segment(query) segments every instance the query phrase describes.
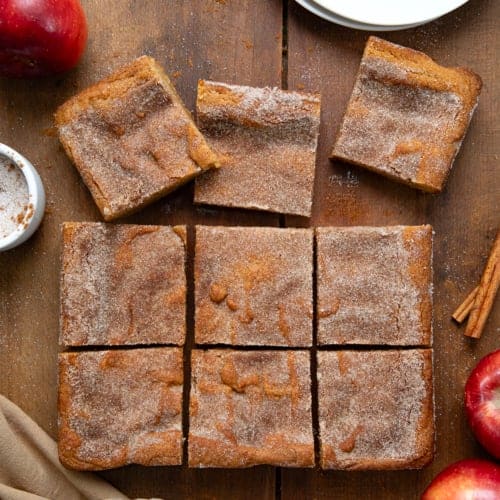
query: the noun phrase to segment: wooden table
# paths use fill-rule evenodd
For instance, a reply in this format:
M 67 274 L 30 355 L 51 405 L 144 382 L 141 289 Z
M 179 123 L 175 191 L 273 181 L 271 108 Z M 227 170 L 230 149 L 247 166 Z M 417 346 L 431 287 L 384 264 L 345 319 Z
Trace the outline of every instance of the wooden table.
M 462 403 L 463 387 L 468 374 L 478 359 L 499 346 L 500 307 L 495 307 L 481 341 L 466 340 L 449 315 L 478 281 L 499 221 L 500 178 L 498 174 L 499 110 L 498 56 L 500 45 L 496 30 L 500 12 L 500 2 L 493 0 L 471 0 L 466 6 L 428 25 L 408 31 L 383 34 L 385 38 L 424 51 L 445 65 L 468 65 L 483 77 L 484 86 L 477 112 L 444 192 L 437 196 L 424 194 L 362 170 L 328 161 L 333 138 L 350 93 L 367 34 L 342 28 L 316 18 L 291 1 L 283 4 L 280 0 L 238 0 L 144 1 L 88 0 L 83 2 L 88 18 L 90 35 L 86 55 L 76 70 L 64 76 L 34 82 L 0 80 L 0 140 L 21 151 L 37 166 L 45 184 L 48 202 L 44 223 L 32 239 L 23 246 L 0 255 L 0 391 L 29 413 L 53 438 L 57 435 L 56 404 L 56 359 L 58 351 L 58 291 L 60 244 L 59 224 L 67 220 L 101 220 L 91 196 L 50 131 L 53 112 L 65 99 L 133 58 L 146 52 L 163 63 L 189 107 L 193 110 L 198 77 L 237 83 L 319 91 L 322 95 L 322 121 L 315 187 L 314 212 L 311 220 L 246 211 L 193 207 L 190 184 L 132 217 L 125 222 L 248 225 L 374 225 L 431 223 L 435 229 L 435 368 L 437 452 L 433 465 L 422 471 L 386 472 L 329 472 L 262 467 L 246 470 L 190 470 L 186 466 L 150 468 L 131 466 L 101 474 L 130 496 L 157 496 L 167 498 L 271 498 L 416 499 L 430 479 L 448 463 L 464 457 L 484 455 L 465 423 Z M 192 321 L 188 321 L 188 333 L 192 340 Z M 192 268 L 192 247 L 188 265 Z

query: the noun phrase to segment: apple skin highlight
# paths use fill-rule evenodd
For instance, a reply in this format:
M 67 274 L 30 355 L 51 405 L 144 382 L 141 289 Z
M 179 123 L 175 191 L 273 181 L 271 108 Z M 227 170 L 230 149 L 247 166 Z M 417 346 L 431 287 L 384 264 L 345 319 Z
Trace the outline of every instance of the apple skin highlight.
M 466 459 L 452 464 L 437 475 L 422 495 L 421 500 L 500 500 L 500 467 L 494 463 L 485 460 L 475 459 Z
M 20 78 L 30 78 L 50 75 L 67 71 L 75 66 L 83 53 L 87 39 L 87 22 L 79 0 L 0 0 L 0 76 Z
M 465 387 L 465 406 L 468 422 L 474 434 L 481 445 L 496 459 L 500 459 L 500 349 L 482 358 L 471 373 Z

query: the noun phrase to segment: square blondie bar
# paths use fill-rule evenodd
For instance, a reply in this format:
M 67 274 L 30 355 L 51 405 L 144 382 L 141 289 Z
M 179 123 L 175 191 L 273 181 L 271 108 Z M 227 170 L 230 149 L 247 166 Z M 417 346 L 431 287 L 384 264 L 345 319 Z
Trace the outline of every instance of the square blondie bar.
M 238 207 L 305 216 L 311 216 L 316 152 L 320 118 L 320 97 L 316 94 L 288 91 L 272 88 L 256 88 L 201 80 L 198 85 L 197 112 L 198 124 L 210 143 L 221 155 L 221 168 L 196 179 L 194 202 L 229 207 Z
M 266 346 L 310 346 L 312 342 L 312 316 L 313 234 L 311 229 L 288 229 L 265 227 L 220 227 L 196 226 L 195 264 L 195 341 L 199 344 L 257 345 Z
M 205 141 L 167 76 L 153 58 L 142 56 L 64 103 L 56 112 L 55 119 L 60 139 L 66 152 L 75 165 L 92 195 L 105 220 L 112 220 L 135 211 L 170 192 L 206 170 L 219 165 L 218 158 Z
M 432 349 L 417 349 L 413 350 L 357 351 L 318 351 L 318 394 L 320 438 L 320 466 L 324 469 L 368 470 L 421 468 L 432 460 L 434 452 L 434 424 L 432 370 Z
M 360 344 L 368 345 L 427 346 L 432 345 L 432 227 L 427 226 L 362 227 L 322 227 L 316 229 L 317 255 L 317 311 L 318 344 L 323 345 Z
M 212 349 L 207 351 L 197 350 L 192 351 L 192 377 L 190 403 L 190 423 L 188 441 L 189 467 L 215 467 L 240 468 L 263 464 L 291 467 L 312 467 L 314 463 L 314 445 L 312 429 L 310 371 L 310 353 L 303 351 L 241 351 Z
M 182 350 L 178 348 L 150 348 L 142 349 L 63 353 L 59 355 L 59 455 L 61 463 L 70 469 L 85 470 L 102 470 L 131 464 L 154 465 L 174 465 L 182 463 L 182 391 L 183 377 Z
M 466 68 L 448 68 L 439 65 L 424 53 L 394 44 L 373 36 L 368 39 L 353 90 L 334 145 L 331 157 L 361 166 L 401 182 L 428 192 L 438 192 L 442 190 L 465 135 L 477 103 L 482 84 L 480 77 Z
M 183 345 L 185 338 L 185 306 L 186 300 L 185 245 L 186 230 L 184 226 L 167 227 L 163 226 L 122 225 L 84 222 L 69 222 L 62 225 L 63 244 L 60 294 L 61 306 L 60 337 L 61 344 L 68 346 L 143 344 L 170 344 Z

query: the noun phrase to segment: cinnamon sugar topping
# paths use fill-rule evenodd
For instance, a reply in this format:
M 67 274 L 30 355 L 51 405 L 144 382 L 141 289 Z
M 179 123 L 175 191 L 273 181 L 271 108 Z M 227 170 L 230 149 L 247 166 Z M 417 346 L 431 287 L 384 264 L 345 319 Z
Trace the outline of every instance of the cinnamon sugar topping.
M 192 351 L 192 378 L 190 402 L 189 463 L 191 467 L 247 467 L 260 464 L 295 467 L 309 467 L 314 465 L 314 451 L 312 429 L 309 357 L 307 352 L 275 351 L 242 352 L 213 349 L 206 351 L 196 350 Z
M 68 467 L 81 470 L 100 470 L 135 463 L 146 465 L 172 465 L 181 463 L 182 453 L 182 386 L 183 380 L 182 351 L 178 347 L 134 350 L 70 353 L 61 354 L 59 360 L 59 454 L 62 463 Z
M 368 168 L 399 181 L 427 191 L 436 192 L 442 189 L 465 134 L 477 101 L 481 86 L 481 79 L 469 70 L 462 68 L 446 68 L 438 65 L 423 53 L 399 46 L 371 36 L 367 43 L 354 88 L 332 153 L 333 157 Z
M 197 343 L 210 344 L 301 346 L 312 345 L 312 230 L 294 229 L 196 226 L 195 272 L 195 339 Z
M 178 234 L 182 227 L 171 228 L 159 226 L 115 225 L 100 223 L 64 223 L 63 228 L 63 256 L 61 279 L 61 342 L 65 345 L 106 345 L 163 343 L 183 345 L 185 335 L 185 306 L 186 282 L 184 266 L 185 244 Z
M 320 438 L 320 467 L 327 469 L 386 469 L 421 468 L 432 459 L 434 448 L 433 404 L 432 387 L 432 350 L 413 350 L 318 352 L 318 386 Z
M 319 95 L 285 91 L 274 88 L 255 88 L 201 80 L 198 86 L 197 112 L 200 128 L 217 151 L 221 153 L 221 169 L 216 172 L 211 172 L 196 181 L 195 202 L 227 206 L 248 208 L 310 216 L 320 112 Z
M 59 136 L 66 151 L 82 175 L 105 219 L 110 220 L 136 210 L 183 184 L 206 169 L 218 166 L 218 160 L 196 127 L 166 75 L 152 58 L 141 57 L 104 80 L 85 90 L 61 106 L 55 115 Z
M 432 230 L 430 226 L 395 226 L 383 227 L 316 228 L 318 266 L 318 295 L 317 299 L 318 339 L 319 344 L 412 345 L 432 345 Z
M 25 177 L 22 171 L 9 160 L 0 155 L 0 239 L 8 236 L 30 219 L 34 208 L 29 203 L 29 197 L 28 188 Z

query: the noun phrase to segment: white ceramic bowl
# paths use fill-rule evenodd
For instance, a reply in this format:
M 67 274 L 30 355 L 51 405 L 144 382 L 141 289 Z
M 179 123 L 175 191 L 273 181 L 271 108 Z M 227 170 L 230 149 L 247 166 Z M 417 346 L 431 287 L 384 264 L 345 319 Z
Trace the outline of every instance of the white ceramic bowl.
M 5 237 L 0 239 L 0 252 L 14 248 L 29 239 L 39 226 L 43 218 L 45 206 L 45 191 L 40 176 L 32 164 L 23 156 L 13 149 L 0 142 L 0 157 L 6 158 L 16 165 L 25 177 L 28 189 L 29 201 L 33 207 L 33 212 L 31 217 L 27 223 L 18 226 L 16 230 Z
M 456 9 L 466 3 L 469 0 L 420 0 L 416 1 L 394 0 L 315 0 L 316 3 L 325 9 L 337 15 L 359 23 L 390 27 L 424 23 L 431 19 L 435 19 L 444 15 Z
M 300 5 L 314 14 L 326 20 L 342 26 L 354 29 L 366 31 L 379 32 L 397 31 L 401 30 L 410 29 L 434 20 L 430 19 L 417 23 L 404 25 L 390 26 L 384 26 L 362 23 L 338 15 L 320 6 L 319 4 L 312 0 L 294 0 Z

